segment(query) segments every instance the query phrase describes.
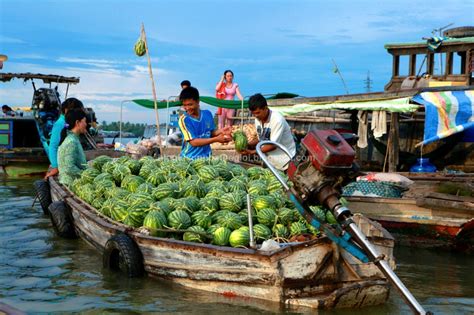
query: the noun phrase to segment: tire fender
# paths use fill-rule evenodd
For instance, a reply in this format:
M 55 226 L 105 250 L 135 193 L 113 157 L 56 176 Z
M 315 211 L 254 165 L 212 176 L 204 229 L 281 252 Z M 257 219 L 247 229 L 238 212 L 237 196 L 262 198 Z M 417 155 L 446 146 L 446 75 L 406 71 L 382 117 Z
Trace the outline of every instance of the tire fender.
M 55 230 L 57 235 L 61 237 L 66 238 L 72 239 L 77 237 L 74 227 L 72 216 L 69 207 L 62 201 L 57 201 L 50 204 L 49 209 L 49 213 L 52 224 Z
M 112 270 L 117 270 L 125 274 L 129 277 L 139 277 L 143 275 L 144 271 L 142 254 L 136 243 L 126 234 L 117 234 L 110 238 L 106 243 L 103 255 L 103 267 Z
M 34 187 L 40 204 L 44 214 L 48 216 L 49 212 L 48 208 L 52 202 L 50 191 L 50 187 L 48 182 L 44 180 L 36 180 L 34 183 Z

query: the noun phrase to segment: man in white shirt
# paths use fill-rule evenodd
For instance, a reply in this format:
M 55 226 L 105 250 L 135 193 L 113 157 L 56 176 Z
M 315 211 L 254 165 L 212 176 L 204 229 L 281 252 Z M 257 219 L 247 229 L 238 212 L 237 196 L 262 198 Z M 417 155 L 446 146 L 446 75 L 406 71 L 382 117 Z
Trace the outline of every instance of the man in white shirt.
M 260 94 L 255 94 L 249 98 L 249 109 L 255 118 L 255 123 L 258 136 L 258 140 L 253 141 L 249 143 L 249 149 L 239 152 L 242 154 L 255 154 L 256 152 L 255 147 L 259 141 L 269 140 L 283 145 L 292 155 L 293 158 L 296 153 L 296 146 L 289 126 L 285 119 L 280 113 L 270 110 L 268 107 L 266 99 Z M 286 153 L 274 145 L 264 145 L 261 149 L 263 153 L 267 154 L 270 163 L 277 169 L 284 171 L 288 168 L 288 163 L 290 160 Z

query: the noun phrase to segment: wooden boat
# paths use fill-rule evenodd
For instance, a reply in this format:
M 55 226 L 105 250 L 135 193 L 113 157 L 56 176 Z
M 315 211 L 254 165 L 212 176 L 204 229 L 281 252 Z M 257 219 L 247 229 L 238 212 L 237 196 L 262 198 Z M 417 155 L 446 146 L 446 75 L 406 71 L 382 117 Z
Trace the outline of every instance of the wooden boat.
M 433 247 L 451 249 L 462 251 L 472 252 L 474 248 L 474 198 L 457 196 L 438 192 L 436 188 L 443 183 L 450 182 L 465 183 L 469 182 L 473 183 L 474 175 L 470 174 L 445 175 L 435 174 L 422 174 L 405 174 L 415 182 L 401 198 L 385 198 L 358 196 L 345 197 L 349 202 L 349 208 L 379 222 L 395 236 L 396 240 L 402 244 L 420 247 Z
M 79 83 L 79 78 L 54 75 L 23 73 L 0 73 L 0 82 L 8 82 L 14 79 L 21 79 L 25 81 L 31 80 L 34 89 L 31 107 L 16 112 L 15 116 L 10 116 L 0 117 L 0 173 L 13 177 L 27 175 L 38 175 L 46 172 L 50 163 L 48 157 L 47 153 L 49 145 L 49 137 L 54 123 L 59 117 L 61 103 L 57 89 L 51 88 L 51 83 L 73 85 Z M 92 141 L 83 141 L 84 150 L 94 150 L 97 148 L 89 142 Z M 92 122 L 95 118 L 95 112 L 90 108 L 86 108 L 88 117 Z M 45 84 L 49 84 L 49 87 L 36 88 L 35 84 L 32 80 L 41 81 Z M 93 141 L 98 142 L 104 139 L 95 136 Z
M 333 308 L 360 307 L 384 303 L 389 295 L 389 286 L 387 280 L 373 263 L 362 263 L 337 247 L 325 236 L 307 242 L 283 244 L 279 249 L 271 251 L 215 246 L 149 236 L 140 231 L 110 220 L 81 200 L 54 178 L 50 178 L 51 194 L 53 201 L 63 201 L 67 206 L 76 234 L 100 251 L 104 251 L 109 240 L 116 235 L 125 235 L 136 244 L 145 271 L 151 276 L 172 281 L 183 286 L 213 292 L 232 297 L 236 296 L 266 300 L 285 304 L 291 307 Z M 354 219 L 362 230 L 379 250 L 387 257 L 391 265 L 395 266 L 393 255 L 394 240 L 387 231 L 378 224 L 358 214 Z M 122 255 L 118 252 L 109 255 L 118 259 Z

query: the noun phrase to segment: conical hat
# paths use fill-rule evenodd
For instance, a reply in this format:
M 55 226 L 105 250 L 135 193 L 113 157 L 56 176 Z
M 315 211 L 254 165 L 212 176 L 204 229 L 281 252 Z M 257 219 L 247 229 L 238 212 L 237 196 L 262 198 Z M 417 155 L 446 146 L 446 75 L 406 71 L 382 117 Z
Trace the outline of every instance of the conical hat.
M 8 59 L 8 57 L 6 55 L 0 54 L 0 61 L 7 61 Z

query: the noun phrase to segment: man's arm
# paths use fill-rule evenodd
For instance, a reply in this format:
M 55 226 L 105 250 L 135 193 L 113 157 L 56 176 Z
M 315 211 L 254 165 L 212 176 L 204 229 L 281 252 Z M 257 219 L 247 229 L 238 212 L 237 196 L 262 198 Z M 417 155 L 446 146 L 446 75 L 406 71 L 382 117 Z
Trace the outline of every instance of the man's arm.
M 229 142 L 231 139 L 229 136 L 223 133 L 221 133 L 217 135 L 210 138 L 198 138 L 192 139 L 188 141 L 192 146 L 197 147 L 208 145 L 209 145 L 216 142 L 223 143 Z

